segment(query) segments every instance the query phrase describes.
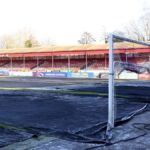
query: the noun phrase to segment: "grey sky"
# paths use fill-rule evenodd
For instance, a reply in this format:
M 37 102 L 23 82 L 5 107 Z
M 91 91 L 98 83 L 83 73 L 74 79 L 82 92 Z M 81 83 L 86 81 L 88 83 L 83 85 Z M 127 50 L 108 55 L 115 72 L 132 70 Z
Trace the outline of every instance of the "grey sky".
M 61 44 L 77 44 L 77 40 L 79 39 L 81 34 L 85 31 L 91 32 L 96 38 L 99 41 L 100 36 L 104 26 L 108 31 L 114 31 L 112 30 L 120 29 L 131 20 L 135 20 L 141 16 L 143 9 L 150 6 L 150 0 L 0 0 L 0 17 L 1 21 L 0 26 L 0 35 L 15 33 L 15 32 L 24 28 L 30 28 L 40 40 L 44 40 L 48 37 L 52 38 L 56 43 Z

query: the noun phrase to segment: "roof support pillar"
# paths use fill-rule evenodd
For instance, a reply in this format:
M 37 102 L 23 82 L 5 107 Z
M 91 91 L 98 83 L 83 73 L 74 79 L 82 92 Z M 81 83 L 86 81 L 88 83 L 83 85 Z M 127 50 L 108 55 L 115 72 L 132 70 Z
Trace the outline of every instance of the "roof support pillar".
M 88 59 L 87 61 L 88 57 L 87 59 L 87 52 L 86 55 L 86 73 L 87 71 L 87 63 Z
M 52 72 L 54 67 L 54 63 L 53 52 L 52 54 Z
M 105 62 L 105 70 L 107 67 L 107 59 L 106 54 L 104 54 Z
M 68 72 L 70 72 L 70 55 L 68 55 Z
M 126 55 L 126 62 L 128 62 L 128 53 L 124 54 Z
M 39 57 L 37 55 L 37 70 L 39 67 Z
M 23 56 L 23 67 L 25 70 L 26 65 L 25 67 L 25 56 Z
M 10 57 L 10 64 L 11 72 L 13 67 L 12 57 Z

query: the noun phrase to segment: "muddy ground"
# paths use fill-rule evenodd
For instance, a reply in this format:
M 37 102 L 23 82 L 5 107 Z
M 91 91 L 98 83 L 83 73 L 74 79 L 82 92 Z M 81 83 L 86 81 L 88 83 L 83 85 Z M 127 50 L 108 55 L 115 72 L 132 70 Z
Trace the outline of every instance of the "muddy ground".
M 107 80 L 91 79 L 55 79 L 43 78 L 17 77 L 1 77 L 0 80 L 0 145 L 1 149 L 17 149 L 17 145 L 13 144 L 20 142 L 24 142 L 29 140 L 33 140 L 34 142 L 23 146 L 19 146 L 18 149 L 53 149 L 58 150 L 58 144 L 60 150 L 81 149 L 85 150 L 87 147 L 96 146 L 94 149 L 103 149 L 106 144 L 102 143 L 105 141 L 103 136 L 104 130 L 99 130 L 107 125 L 108 89 Z M 147 104 L 148 105 L 143 113 L 148 113 L 150 109 L 149 105 L 150 99 L 150 81 L 122 81 L 120 80 L 115 82 L 117 86 L 115 86 L 117 105 L 116 118 L 122 118 L 125 116 L 130 116 L 133 112 L 142 108 Z M 48 142 L 40 145 L 40 140 L 37 145 L 34 145 L 35 139 L 42 136 L 52 138 L 53 145 Z M 137 148 L 137 143 L 132 146 Z M 118 134 L 114 131 L 116 138 Z M 139 134 L 134 137 L 138 138 Z M 119 123 L 117 126 L 121 127 Z

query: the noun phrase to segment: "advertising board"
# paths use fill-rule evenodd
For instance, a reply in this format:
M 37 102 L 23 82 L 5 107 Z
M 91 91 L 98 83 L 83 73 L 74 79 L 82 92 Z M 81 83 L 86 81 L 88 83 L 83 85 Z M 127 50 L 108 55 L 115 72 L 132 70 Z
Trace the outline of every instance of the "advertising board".
M 9 76 L 9 71 L 5 70 L 0 70 L 0 76 Z
M 33 76 L 38 77 L 42 77 L 55 78 L 67 78 L 67 73 L 65 72 L 33 72 Z
M 142 73 L 144 74 L 139 74 L 138 77 L 139 80 L 150 80 L 150 74 L 148 73 Z

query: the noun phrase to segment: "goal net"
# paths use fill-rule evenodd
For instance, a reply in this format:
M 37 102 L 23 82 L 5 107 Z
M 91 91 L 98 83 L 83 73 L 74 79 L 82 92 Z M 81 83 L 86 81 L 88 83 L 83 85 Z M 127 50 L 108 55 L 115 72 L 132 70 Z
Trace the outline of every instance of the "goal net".
M 111 34 L 110 33 L 108 38 L 109 48 L 109 72 L 108 101 L 108 124 L 107 129 L 109 130 L 113 128 L 115 124 L 115 119 L 117 115 L 117 104 L 116 102 L 118 97 L 121 97 L 121 93 L 122 94 L 126 95 L 125 91 L 121 91 L 121 89 L 118 89 L 117 86 L 119 84 L 130 84 L 131 81 L 137 79 L 137 80 L 145 78 L 146 79 L 150 79 L 150 44 L 143 42 L 138 41 L 122 37 Z

